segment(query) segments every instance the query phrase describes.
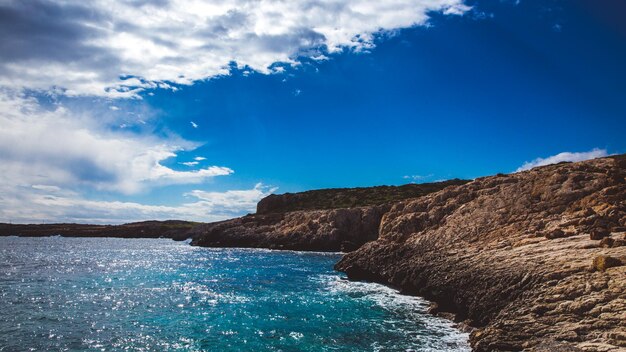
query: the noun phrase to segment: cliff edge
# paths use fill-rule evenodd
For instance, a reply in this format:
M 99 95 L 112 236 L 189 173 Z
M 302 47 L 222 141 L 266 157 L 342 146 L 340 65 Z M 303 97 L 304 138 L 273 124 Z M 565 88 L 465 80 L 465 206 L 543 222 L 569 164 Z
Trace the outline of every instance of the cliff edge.
M 562 163 L 513 174 L 481 178 L 464 185 L 453 187 L 415 199 L 397 203 L 382 218 L 378 239 L 343 257 L 335 268 L 345 272 L 351 279 L 376 281 L 396 286 L 408 293 L 423 296 L 434 302 L 432 312 L 453 313 L 457 320 L 475 328 L 470 336 L 474 351 L 626 351 L 626 155 L 575 163 Z
M 191 232 L 193 245 L 209 247 L 242 247 L 318 251 L 351 251 L 378 237 L 380 223 L 383 216 L 391 207 L 394 202 L 405 199 L 419 197 L 452 186 L 469 182 L 462 180 L 451 180 L 442 182 L 396 186 L 383 186 L 364 188 L 349 188 L 327 189 L 279 195 L 271 195 L 258 202 L 257 213 L 229 220 L 197 226 Z
M 438 191 L 449 186 L 466 184 L 467 180 L 453 179 L 448 181 L 416 184 L 408 184 L 397 186 L 383 186 L 348 188 L 339 188 L 312 190 L 298 193 L 272 194 L 258 201 L 256 214 L 284 213 L 303 210 L 321 210 L 362 207 L 379 205 L 411 198 L 415 198 Z

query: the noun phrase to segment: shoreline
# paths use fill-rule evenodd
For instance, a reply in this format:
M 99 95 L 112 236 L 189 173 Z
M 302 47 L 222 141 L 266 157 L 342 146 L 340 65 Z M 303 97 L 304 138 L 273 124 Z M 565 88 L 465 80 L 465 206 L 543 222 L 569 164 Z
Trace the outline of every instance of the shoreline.
M 46 237 L 53 236 L 87 238 L 103 238 L 107 237 L 116 238 L 170 238 L 176 240 L 185 240 L 190 237 L 189 232 L 192 228 L 199 225 L 198 223 L 176 220 L 157 221 L 153 220 L 117 225 L 106 225 L 63 223 L 39 224 L 22 224 L 0 223 L 0 237 L 10 236 L 25 237 Z
M 626 210 L 626 154 L 581 162 L 555 164 L 517 173 L 478 178 L 468 183 L 450 186 L 418 197 L 384 204 L 346 209 L 298 210 L 285 213 L 255 214 L 211 224 L 198 224 L 184 233 L 186 237 L 193 236 L 190 245 L 204 248 L 237 249 L 343 255 L 333 268 L 346 274 L 349 280 L 372 282 L 399 289 L 402 295 L 421 297 L 433 303 L 428 313 L 450 319 L 461 329 L 471 328 L 470 342 L 474 352 L 522 350 L 535 351 L 619 351 L 626 348 Z M 318 248 L 338 249 L 351 248 L 340 252 Z

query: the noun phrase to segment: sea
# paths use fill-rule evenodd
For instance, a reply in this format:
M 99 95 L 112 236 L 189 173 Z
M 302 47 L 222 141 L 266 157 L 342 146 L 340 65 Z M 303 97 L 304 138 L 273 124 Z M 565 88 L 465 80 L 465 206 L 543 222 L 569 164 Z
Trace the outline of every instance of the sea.
M 194 247 L 185 242 L 157 239 L 72 238 L 56 237 L 34 238 L 0 237 L 0 351 L 439 351 L 469 351 L 468 335 L 456 329 L 450 321 L 427 314 L 427 302 L 419 298 L 399 294 L 396 290 L 380 284 L 348 281 L 344 274 L 334 271 L 333 266 L 342 254 L 250 249 L 219 249 Z

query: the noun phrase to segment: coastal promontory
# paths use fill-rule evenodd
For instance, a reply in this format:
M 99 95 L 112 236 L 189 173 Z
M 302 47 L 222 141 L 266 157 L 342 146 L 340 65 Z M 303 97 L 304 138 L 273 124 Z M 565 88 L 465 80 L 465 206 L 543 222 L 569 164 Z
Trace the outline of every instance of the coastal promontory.
M 420 295 L 434 302 L 432 312 L 448 315 L 472 329 L 471 342 L 474 351 L 625 351 L 626 344 L 626 155 L 580 162 L 551 165 L 513 174 L 479 178 L 467 184 L 448 188 L 419 198 L 398 202 L 383 217 L 377 239 L 348 254 L 336 265 L 336 269 L 346 272 L 350 279 L 376 281 L 396 286 L 408 294 Z
M 396 201 L 418 197 L 438 191 L 451 186 L 464 184 L 469 181 L 455 179 L 442 182 L 419 184 L 409 184 L 401 186 L 384 186 L 361 188 L 345 188 L 316 190 L 298 193 L 289 193 L 281 195 L 271 195 L 258 202 L 257 213 L 225 221 L 199 225 L 190 231 L 193 245 L 212 247 L 242 247 L 318 251 L 350 251 L 358 248 L 365 243 L 375 240 L 378 236 L 380 224 L 384 215 Z

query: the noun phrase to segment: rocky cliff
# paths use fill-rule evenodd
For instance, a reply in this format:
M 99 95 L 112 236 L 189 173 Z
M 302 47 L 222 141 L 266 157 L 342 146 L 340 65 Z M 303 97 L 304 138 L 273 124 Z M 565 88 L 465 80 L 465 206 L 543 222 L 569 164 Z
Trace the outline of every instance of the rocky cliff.
M 315 251 L 348 251 L 353 250 L 365 243 L 377 239 L 379 227 L 382 216 L 391 206 L 378 206 L 343 209 L 302 211 L 281 213 L 250 215 L 240 218 L 200 226 L 192 231 L 193 237 L 192 244 L 207 247 L 243 247 L 298 250 Z
M 257 213 L 238 218 L 220 222 L 201 225 L 191 231 L 193 245 L 212 247 L 243 247 L 319 251 L 351 251 L 377 238 L 382 217 L 391 207 L 392 202 L 413 197 L 417 197 L 437 191 L 453 185 L 463 184 L 469 181 L 451 180 L 443 182 L 397 186 L 385 186 L 365 188 L 326 189 L 290 194 L 268 196 L 259 202 Z
M 345 256 L 335 267 L 353 279 L 378 281 L 396 286 L 408 293 L 424 296 L 434 302 L 433 312 L 450 313 L 474 329 L 470 337 L 474 351 L 626 351 L 626 215 L 626 155 L 582 162 L 553 165 L 514 174 L 481 178 L 467 184 L 450 188 L 412 200 L 398 202 L 383 216 L 378 239 Z

